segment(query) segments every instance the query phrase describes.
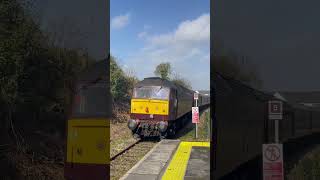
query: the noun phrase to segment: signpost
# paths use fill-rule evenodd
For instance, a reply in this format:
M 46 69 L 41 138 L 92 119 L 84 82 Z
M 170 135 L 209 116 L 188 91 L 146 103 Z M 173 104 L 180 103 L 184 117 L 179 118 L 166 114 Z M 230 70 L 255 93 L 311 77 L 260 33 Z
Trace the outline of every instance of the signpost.
M 196 123 L 195 124 L 199 123 L 199 108 L 197 107 L 192 107 L 192 123 Z
M 275 122 L 275 143 L 273 144 L 263 144 L 262 150 L 263 160 L 263 180 L 283 180 L 284 178 L 283 165 L 283 155 L 282 144 L 279 144 L 279 120 L 282 120 L 283 116 L 282 101 L 276 100 L 272 101 L 268 101 L 268 112 L 269 120 L 274 120 Z
M 198 98 L 198 93 L 197 91 L 194 93 L 195 107 L 192 107 L 192 123 L 195 123 L 196 128 L 195 129 L 195 138 L 199 137 L 198 136 L 198 128 L 197 124 L 199 123 L 199 109 L 197 104 Z
M 282 180 L 284 179 L 283 164 L 283 151 L 282 144 L 264 144 L 263 147 L 263 180 Z
M 279 141 L 279 120 L 282 120 L 283 116 L 282 118 L 282 101 L 269 101 L 268 107 L 269 111 L 269 120 L 275 120 L 275 142 L 278 143 Z
M 198 100 L 198 93 L 194 93 L 194 100 Z

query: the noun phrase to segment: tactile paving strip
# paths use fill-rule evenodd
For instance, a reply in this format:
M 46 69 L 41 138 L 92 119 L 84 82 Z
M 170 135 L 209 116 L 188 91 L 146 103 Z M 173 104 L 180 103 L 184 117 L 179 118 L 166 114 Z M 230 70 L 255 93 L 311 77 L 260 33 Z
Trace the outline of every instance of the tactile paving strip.
M 210 143 L 208 142 L 181 142 L 171 161 L 164 174 L 162 177 L 162 180 L 175 180 L 184 179 L 185 174 L 188 162 L 191 152 L 191 150 L 193 146 L 204 147 L 210 147 Z

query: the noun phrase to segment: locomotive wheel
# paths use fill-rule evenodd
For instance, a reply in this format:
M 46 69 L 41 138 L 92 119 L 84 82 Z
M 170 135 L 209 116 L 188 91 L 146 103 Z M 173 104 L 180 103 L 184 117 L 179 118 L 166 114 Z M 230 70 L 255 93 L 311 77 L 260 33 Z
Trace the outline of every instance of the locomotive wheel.
M 134 139 L 141 139 L 143 137 L 141 135 L 134 133 L 133 136 Z
M 166 138 L 166 136 L 161 135 L 160 137 L 160 141 Z
M 171 127 L 168 131 L 169 137 L 174 137 L 176 133 L 177 129 L 175 125 L 173 125 L 172 128 Z
M 159 137 L 160 139 L 161 140 L 166 139 L 167 135 L 167 132 L 163 133 L 164 134 L 161 133 Z

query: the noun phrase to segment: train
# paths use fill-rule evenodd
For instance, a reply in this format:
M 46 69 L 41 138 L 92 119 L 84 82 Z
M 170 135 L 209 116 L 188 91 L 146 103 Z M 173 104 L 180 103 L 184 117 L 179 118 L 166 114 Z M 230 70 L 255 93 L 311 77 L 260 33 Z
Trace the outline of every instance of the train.
M 285 144 L 289 142 L 294 142 L 298 139 L 307 137 L 319 131 L 320 127 L 320 114 L 319 110 L 299 104 L 292 103 L 279 98 L 275 97 L 273 93 L 265 92 L 257 90 L 243 83 L 234 79 L 215 72 L 213 76 L 213 89 L 211 90 L 214 94 L 215 103 L 214 107 L 214 122 L 215 130 L 212 136 L 215 146 L 212 159 L 213 169 L 213 178 L 218 179 L 223 178 L 243 165 L 255 159 L 261 159 L 262 149 L 262 144 L 267 143 L 274 143 L 274 121 L 268 120 L 268 101 L 273 100 L 283 101 L 283 119 L 279 121 L 279 142 Z
M 150 137 L 154 136 L 164 138 L 174 135 L 178 130 L 189 122 L 190 122 L 190 118 L 186 118 L 191 112 L 192 107 L 195 105 L 194 96 L 195 91 L 186 88 L 169 80 L 158 77 L 148 77 L 135 84 L 133 91 L 131 100 L 130 117 L 128 121 L 128 128 L 131 130 L 134 137 L 139 138 Z M 197 105 L 201 109 L 209 106 L 210 102 L 210 98 L 209 94 L 201 94 L 200 92 L 198 99 Z
M 66 125 L 66 139 L 65 160 L 64 173 L 65 179 L 71 180 L 75 179 L 79 180 L 94 179 L 109 179 L 110 166 L 110 162 L 109 158 L 110 154 L 110 128 L 109 121 L 111 117 L 111 105 L 108 103 L 111 102 L 111 95 L 109 91 L 109 82 L 107 60 L 103 60 L 93 65 L 86 71 L 80 74 L 74 88 L 73 101 L 72 105 L 68 111 L 68 119 Z

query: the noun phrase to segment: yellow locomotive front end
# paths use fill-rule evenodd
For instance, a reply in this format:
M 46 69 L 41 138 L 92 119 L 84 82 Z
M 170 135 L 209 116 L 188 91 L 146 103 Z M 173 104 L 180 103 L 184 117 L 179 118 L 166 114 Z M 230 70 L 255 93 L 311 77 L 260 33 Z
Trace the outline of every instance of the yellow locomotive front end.
M 70 180 L 75 179 L 107 179 L 109 176 L 109 153 L 110 149 L 109 144 L 109 137 L 110 129 L 108 117 L 109 117 L 108 107 L 107 88 L 106 83 L 96 83 L 92 84 L 80 84 L 76 94 L 71 114 L 67 122 L 67 129 L 65 169 L 65 178 Z
M 134 88 L 133 96 L 131 100 L 131 118 L 128 122 L 128 126 L 132 131 L 135 136 L 158 136 L 164 134 L 167 129 L 168 125 L 168 120 L 170 120 L 170 88 L 161 86 L 143 86 Z

